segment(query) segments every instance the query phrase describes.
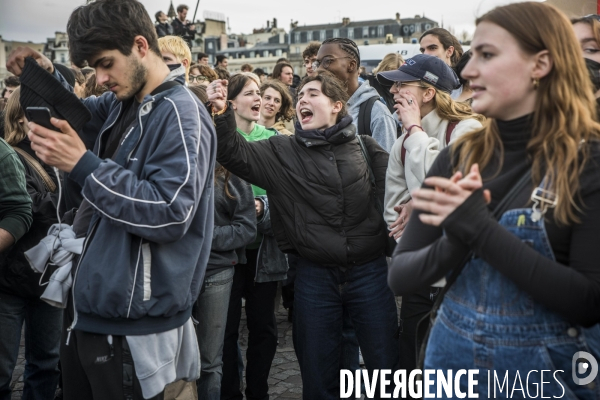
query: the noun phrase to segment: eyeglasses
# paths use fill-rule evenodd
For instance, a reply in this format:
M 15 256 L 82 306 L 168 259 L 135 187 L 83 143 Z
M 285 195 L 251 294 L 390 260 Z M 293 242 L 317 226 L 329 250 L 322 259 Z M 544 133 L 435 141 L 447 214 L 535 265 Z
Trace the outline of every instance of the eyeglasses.
M 585 19 L 593 19 L 599 21 L 600 21 L 600 15 L 596 14 L 589 14 L 581 18 L 582 20 Z
M 332 57 L 327 57 L 321 60 L 322 61 L 316 60 L 312 63 L 312 66 L 313 70 L 317 70 L 322 64 L 323 69 L 328 69 L 332 62 L 336 61 L 335 60 L 347 58 L 352 59 L 352 57 L 347 56 L 345 57 L 340 57 L 336 58 Z
M 427 88 L 427 87 L 422 85 L 416 84 L 412 84 L 405 82 L 394 82 L 392 86 L 393 87 L 400 88 L 406 86 L 410 86 L 423 88 Z
M 190 74 L 189 77 L 190 82 L 194 82 L 195 81 L 199 82 L 204 81 L 209 81 L 209 78 L 203 75 L 194 75 Z

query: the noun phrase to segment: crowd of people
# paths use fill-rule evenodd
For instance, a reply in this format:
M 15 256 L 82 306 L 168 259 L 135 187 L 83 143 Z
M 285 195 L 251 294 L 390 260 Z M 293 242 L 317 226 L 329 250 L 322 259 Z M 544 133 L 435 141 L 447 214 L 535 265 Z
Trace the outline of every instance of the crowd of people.
M 72 68 L 65 67 L 26 47 L 11 52 L 1 105 L 0 174 L 0 399 L 8 400 L 24 324 L 25 360 L 23 399 L 269 399 L 269 375 L 278 344 L 276 315 L 278 287 L 293 328 L 293 342 L 301 373 L 304 400 L 339 399 L 341 370 L 406 371 L 406 376 L 419 369 L 451 371 L 479 369 L 478 397 L 490 398 L 490 371 L 511 383 L 522 380 L 520 392 L 587 400 L 600 399 L 600 376 L 581 383 L 574 355 L 584 352 L 600 361 L 600 245 L 600 126 L 597 113 L 600 95 L 600 16 L 592 15 L 571 20 L 553 6 L 533 1 L 498 7 L 478 18 L 470 51 L 443 27 L 424 32 L 419 40 L 421 54 L 405 59 L 395 53 L 387 55 L 370 75 L 362 73 L 359 47 L 348 37 L 309 43 L 303 54 L 305 74 L 301 80 L 288 60 L 279 60 L 270 75 L 246 63 L 240 72 L 229 73 L 224 55 L 211 67 L 206 53 L 193 60 L 190 48 L 196 29 L 187 19 L 188 6 L 180 5 L 173 23 L 160 11 L 154 24 L 142 4 L 135 0 L 98 0 L 72 11 L 67 27 Z M 243 308 L 247 316 L 248 346 L 244 361 L 239 346 L 239 327 Z M 455 398 L 433 381 L 438 398 Z M 456 383 L 467 393 L 467 376 Z M 555 380 L 533 373 L 547 369 Z

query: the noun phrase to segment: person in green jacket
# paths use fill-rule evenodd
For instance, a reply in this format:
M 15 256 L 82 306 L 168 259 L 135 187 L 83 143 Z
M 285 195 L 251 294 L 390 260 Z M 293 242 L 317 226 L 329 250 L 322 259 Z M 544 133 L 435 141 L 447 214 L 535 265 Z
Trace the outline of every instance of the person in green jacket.
M 285 279 L 288 267 L 286 256 L 279 249 L 272 231 L 266 189 L 252 185 L 255 202 L 257 222 L 257 236 L 253 243 L 246 246 L 246 264 L 236 264 L 235 269 L 226 325 L 223 355 L 223 374 L 221 388 L 221 400 L 241 398 L 240 383 L 241 379 L 238 367 L 238 335 L 243 296 L 246 300 L 245 307 L 249 332 L 246 372 L 246 399 L 259 399 L 268 397 L 268 380 L 270 368 L 277 348 L 277 329 L 275 317 L 275 298 L 279 281 Z M 248 142 L 262 141 L 276 135 L 275 131 L 258 124 L 262 102 L 259 86 L 261 81 L 254 73 L 244 72 L 235 75 L 229 81 L 228 98 L 231 102 L 235 117 L 238 133 Z

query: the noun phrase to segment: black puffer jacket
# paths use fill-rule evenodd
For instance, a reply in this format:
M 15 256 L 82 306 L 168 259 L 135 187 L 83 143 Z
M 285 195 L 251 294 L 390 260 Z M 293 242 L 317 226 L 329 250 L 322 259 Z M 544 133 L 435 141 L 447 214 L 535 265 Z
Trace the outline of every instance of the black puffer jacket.
M 356 137 L 354 126 L 349 124 L 352 119 L 344 119 L 327 140 L 298 135 L 292 136 L 277 135 L 263 141 L 247 142 L 236 131 L 235 119 L 230 106 L 223 115 L 215 117 L 218 145 L 217 160 L 231 172 L 248 181 L 267 190 L 271 211 L 272 226 L 280 249 L 288 253 L 296 253 L 316 263 L 327 267 L 360 265 L 384 255 L 386 241 L 386 231 L 380 214 L 376 209 L 367 166 Z M 377 186 L 377 194 L 381 199 L 384 194 L 385 176 L 389 155 L 371 137 L 362 137 L 370 155 Z

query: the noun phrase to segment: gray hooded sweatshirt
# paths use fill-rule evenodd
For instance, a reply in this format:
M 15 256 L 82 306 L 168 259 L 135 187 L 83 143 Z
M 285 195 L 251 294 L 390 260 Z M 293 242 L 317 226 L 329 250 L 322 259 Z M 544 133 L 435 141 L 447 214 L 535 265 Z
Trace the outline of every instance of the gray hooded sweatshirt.
M 385 104 L 380 101 L 376 101 L 373 105 L 370 125 L 373 138 L 377 141 L 379 145 L 389 153 L 397 137 L 397 122 L 392 116 Z M 374 88 L 370 86 L 369 82 L 365 80 L 347 102 L 348 112 L 352 117 L 354 126 L 358 126 L 358 116 L 361 103 L 368 101 L 373 96 L 379 97 L 378 93 Z

